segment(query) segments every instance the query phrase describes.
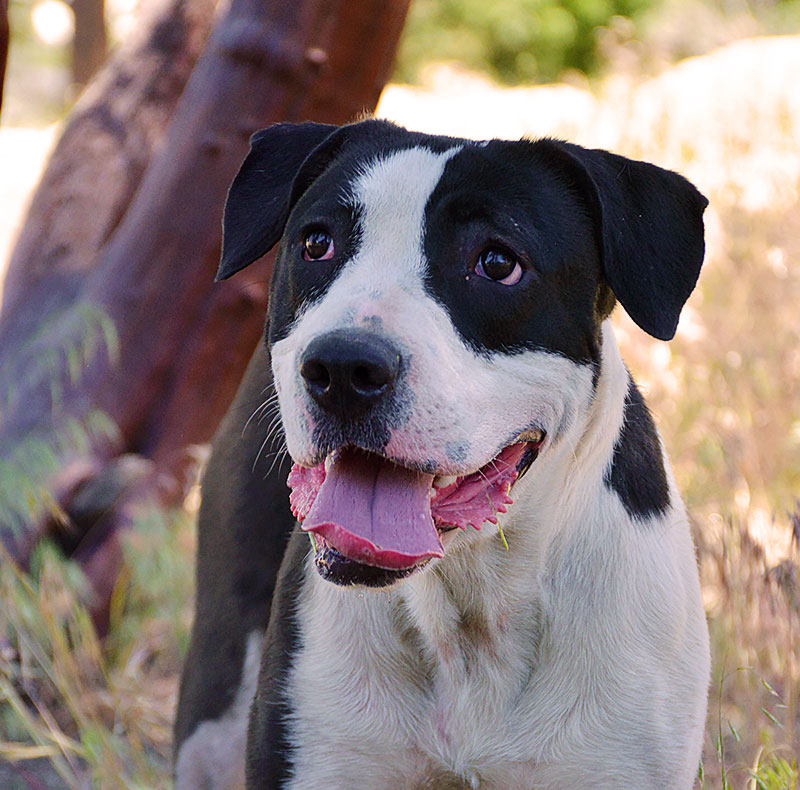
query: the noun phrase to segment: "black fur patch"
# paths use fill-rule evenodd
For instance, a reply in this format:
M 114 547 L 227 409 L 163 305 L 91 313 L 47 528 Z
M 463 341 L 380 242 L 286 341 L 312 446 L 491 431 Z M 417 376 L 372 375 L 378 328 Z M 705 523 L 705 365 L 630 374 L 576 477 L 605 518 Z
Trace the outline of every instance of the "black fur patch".
M 597 315 L 598 290 L 606 289 L 588 207 L 551 157 L 549 148 L 530 142 L 494 141 L 481 145 L 467 143 L 446 163 L 442 177 L 427 202 L 425 219 L 424 250 L 428 265 L 425 277 L 426 290 L 447 311 L 463 340 L 479 354 L 540 349 L 560 354 L 581 364 L 599 362 L 600 352 L 599 334 L 602 317 Z M 524 274 L 512 288 L 476 275 L 476 262 L 483 251 L 498 247 L 520 262 Z
M 247 788 L 270 790 L 284 786 L 290 774 L 292 760 L 287 721 L 292 711 L 284 692 L 293 657 L 301 647 L 295 619 L 295 608 L 302 588 L 304 563 L 311 547 L 306 535 L 297 529 L 291 536 L 280 570 L 267 633 L 258 686 L 250 714 L 246 763 Z
M 295 522 L 288 505 L 286 479 L 291 464 L 286 458 L 276 462 L 274 454 L 280 451 L 280 438 L 266 442 L 274 410 L 247 420 L 268 397 L 272 386 L 269 357 L 263 344 L 259 344 L 237 395 L 216 436 L 203 483 L 203 500 L 199 515 L 198 534 L 196 614 L 179 697 L 174 743 L 177 754 L 181 744 L 205 721 L 218 719 L 230 707 L 240 683 L 249 633 L 266 629 L 281 556 Z
M 612 462 L 604 478 L 605 485 L 618 495 L 626 511 L 632 518 L 641 519 L 664 514 L 670 505 L 668 486 L 662 453 L 654 422 L 647 406 L 635 382 L 630 378 L 625 404 L 623 423 L 614 451 Z

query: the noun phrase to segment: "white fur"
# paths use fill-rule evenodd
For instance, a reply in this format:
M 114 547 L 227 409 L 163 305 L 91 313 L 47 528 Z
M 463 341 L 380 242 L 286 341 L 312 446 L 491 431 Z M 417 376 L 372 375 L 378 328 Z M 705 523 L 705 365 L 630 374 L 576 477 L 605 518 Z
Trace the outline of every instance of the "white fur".
M 263 639 L 263 631 L 253 631 L 248 636 L 240 683 L 231 705 L 218 719 L 203 721 L 181 745 L 176 763 L 176 790 L 197 790 L 201 788 L 213 788 L 217 790 L 242 790 L 245 786 L 244 767 L 248 714 L 256 690 Z
M 418 574 L 388 592 L 336 588 L 319 578 L 310 564 L 299 612 L 304 647 L 295 660 L 289 695 L 295 705 L 292 732 L 297 762 L 292 787 L 424 788 L 428 776 L 450 775 L 483 788 L 690 788 L 698 765 L 709 669 L 707 634 L 687 520 L 674 487 L 670 511 L 646 524 L 633 524 L 616 496 L 602 482 L 621 422 L 627 377 L 609 328 L 605 328 L 603 370 L 594 401 L 562 443 L 534 465 L 515 490 L 516 503 L 503 523 L 510 552 L 496 538 L 476 541 L 469 550 L 452 551 L 432 569 Z M 392 612 L 401 602 L 408 625 L 419 634 L 421 654 L 404 643 Z M 469 612 L 486 622 L 486 633 L 471 634 L 458 625 Z
M 290 725 L 296 771 L 289 788 L 515 788 L 650 788 L 684 790 L 691 786 L 699 759 L 709 668 L 708 641 L 688 521 L 670 475 L 670 507 L 664 516 L 635 523 L 604 479 L 622 423 L 628 379 L 609 324 L 604 325 L 602 371 L 593 395 L 591 368 L 543 351 L 479 355 L 462 341 L 446 312 L 422 287 L 424 207 L 454 149 L 441 155 L 419 148 L 394 153 L 367 168 L 348 197 L 363 209 L 362 245 L 322 298 L 305 308 L 287 337 L 273 346 L 272 359 L 289 451 L 299 463 L 313 463 L 308 405 L 298 370 L 302 352 L 317 335 L 335 329 L 376 325 L 399 346 L 410 367 L 403 382 L 410 410 L 408 421 L 393 431 L 385 453 L 399 462 L 435 460 L 440 474 L 465 474 L 486 464 L 521 431 L 534 425 L 547 431 L 548 440 L 527 475 L 514 487 L 515 504 L 501 521 L 511 551 L 505 551 L 493 528 L 454 534 L 444 558 L 387 592 L 342 590 L 321 579 L 310 564 L 298 609 L 302 648 L 295 658 L 288 695 L 296 710 Z

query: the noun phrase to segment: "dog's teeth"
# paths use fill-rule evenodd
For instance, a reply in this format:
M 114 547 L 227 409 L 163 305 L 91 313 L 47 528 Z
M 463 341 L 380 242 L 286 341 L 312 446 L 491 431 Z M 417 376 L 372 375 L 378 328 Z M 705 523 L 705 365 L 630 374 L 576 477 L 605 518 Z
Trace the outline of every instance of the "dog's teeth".
M 532 429 L 527 431 L 520 435 L 520 439 L 524 441 L 535 442 L 533 443 L 540 442 L 544 437 L 544 432 L 538 429 Z
M 433 482 L 434 487 L 439 488 L 443 488 L 447 487 L 451 485 L 457 480 L 457 476 L 437 476 Z

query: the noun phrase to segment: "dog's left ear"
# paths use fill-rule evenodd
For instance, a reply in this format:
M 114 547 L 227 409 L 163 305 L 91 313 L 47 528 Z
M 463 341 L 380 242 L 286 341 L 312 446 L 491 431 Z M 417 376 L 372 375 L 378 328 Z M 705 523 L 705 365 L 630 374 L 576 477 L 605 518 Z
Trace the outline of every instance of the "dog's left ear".
M 690 182 L 678 174 L 647 163 L 628 159 L 605 151 L 585 149 L 576 145 L 548 140 L 543 142 L 554 147 L 571 159 L 577 176 L 590 196 L 605 276 L 614 294 L 630 316 L 645 331 L 658 339 L 669 340 L 674 336 L 682 308 L 696 284 L 704 256 L 704 229 L 702 216 L 708 201 Z
M 268 252 L 280 239 L 290 210 L 290 195 L 295 177 L 310 153 L 340 128 L 333 125 L 306 122 L 301 124 L 281 123 L 255 133 L 250 140 L 250 150 L 229 190 L 224 210 L 222 255 L 215 281 L 226 279 Z

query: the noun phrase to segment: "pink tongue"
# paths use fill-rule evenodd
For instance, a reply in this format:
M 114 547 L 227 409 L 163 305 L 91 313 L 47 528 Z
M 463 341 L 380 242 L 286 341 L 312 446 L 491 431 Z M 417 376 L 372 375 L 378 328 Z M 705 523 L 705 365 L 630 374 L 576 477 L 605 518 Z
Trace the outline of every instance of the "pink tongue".
M 430 498 L 433 476 L 403 468 L 379 457 L 350 449 L 345 449 L 335 455 L 302 525 L 302 529 L 319 535 L 346 557 L 367 564 L 389 569 L 408 569 L 426 558 L 443 556 L 443 550 L 431 515 Z

